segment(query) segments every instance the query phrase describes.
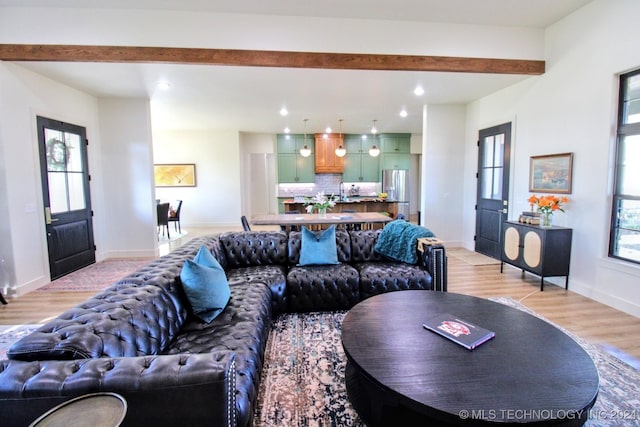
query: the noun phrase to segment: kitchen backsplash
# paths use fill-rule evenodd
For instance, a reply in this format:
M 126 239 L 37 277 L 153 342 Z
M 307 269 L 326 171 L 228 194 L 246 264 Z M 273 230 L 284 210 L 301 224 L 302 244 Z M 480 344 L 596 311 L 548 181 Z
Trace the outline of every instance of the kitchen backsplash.
M 340 194 L 340 185 L 342 178 L 342 174 L 317 174 L 315 178 L 315 184 L 278 184 L 278 197 L 310 197 L 321 191 L 328 195 L 333 194 L 337 196 Z M 353 184 L 354 188 L 359 187 L 359 196 L 376 196 L 380 191 L 381 183 L 353 183 L 343 182 L 344 195 L 349 196 Z

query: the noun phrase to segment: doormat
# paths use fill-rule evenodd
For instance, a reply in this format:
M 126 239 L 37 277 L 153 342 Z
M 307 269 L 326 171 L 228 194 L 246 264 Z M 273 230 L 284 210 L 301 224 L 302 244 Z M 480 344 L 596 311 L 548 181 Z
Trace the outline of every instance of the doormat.
M 85 291 L 101 291 L 129 274 L 150 263 L 155 258 L 129 258 L 127 259 L 108 259 L 88 266 L 55 280 L 48 284 L 36 290 L 36 292 L 47 292 L 70 291 L 80 292 Z
M 471 251 L 465 248 L 459 247 L 454 247 L 452 248 L 446 248 L 446 252 L 447 256 L 453 257 L 466 263 L 470 265 L 476 266 L 491 265 L 499 265 L 501 261 L 476 252 Z

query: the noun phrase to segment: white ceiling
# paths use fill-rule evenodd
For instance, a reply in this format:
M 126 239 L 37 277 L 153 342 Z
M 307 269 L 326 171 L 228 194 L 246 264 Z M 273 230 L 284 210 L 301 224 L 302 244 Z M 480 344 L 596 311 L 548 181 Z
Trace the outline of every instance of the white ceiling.
M 303 132 L 303 119 L 309 118 L 309 132 L 321 131 L 327 124 L 337 130 L 339 118 L 344 118 L 343 131 L 350 133 L 368 132 L 373 119 L 377 119 L 379 131 L 422 133 L 422 104 L 466 103 L 528 78 L 524 76 L 478 74 L 298 69 L 150 64 L 41 63 L 19 63 L 34 71 L 95 95 L 109 97 L 151 97 L 153 127 L 168 129 L 209 129 L 277 133 L 287 126 L 294 132 Z M 380 0 L 279 0 L 108 0 L 0 0 L 0 6 L 142 9 L 160 9 L 230 13 L 402 20 L 545 28 L 592 0 Z M 170 90 L 162 91 L 154 87 L 159 80 L 168 80 L 171 84 Z M 417 97 L 411 92 L 418 83 L 428 90 L 423 97 Z M 282 118 L 277 111 L 284 105 L 292 113 Z M 397 113 L 405 107 L 410 115 L 403 119 Z

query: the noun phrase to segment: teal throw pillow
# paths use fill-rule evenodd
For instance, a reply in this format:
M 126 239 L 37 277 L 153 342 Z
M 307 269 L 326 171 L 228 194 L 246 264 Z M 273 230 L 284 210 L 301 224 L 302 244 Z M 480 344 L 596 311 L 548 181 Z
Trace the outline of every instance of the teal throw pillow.
M 192 308 L 194 315 L 208 324 L 223 311 L 227 304 L 230 298 L 230 290 L 227 278 L 224 270 L 206 247 L 202 246 L 193 260 L 186 260 L 183 266 L 180 276 L 186 296 Z
M 335 235 L 335 226 L 332 225 L 318 236 L 313 232 L 304 227 L 302 229 L 301 250 L 299 264 L 300 266 L 311 265 L 319 265 L 338 264 L 336 240 Z

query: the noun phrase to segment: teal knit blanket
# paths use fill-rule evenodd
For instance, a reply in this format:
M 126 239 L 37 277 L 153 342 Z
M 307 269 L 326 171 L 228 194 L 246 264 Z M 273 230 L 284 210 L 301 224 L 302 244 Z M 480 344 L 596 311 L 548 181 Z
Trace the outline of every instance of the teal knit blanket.
M 435 235 L 427 228 L 421 226 L 415 225 L 403 220 L 396 220 L 386 224 L 379 236 L 374 249 L 375 251 L 384 256 L 402 262 L 413 264 L 417 264 L 417 239 L 425 237 L 435 237 Z

